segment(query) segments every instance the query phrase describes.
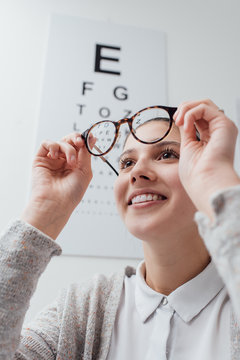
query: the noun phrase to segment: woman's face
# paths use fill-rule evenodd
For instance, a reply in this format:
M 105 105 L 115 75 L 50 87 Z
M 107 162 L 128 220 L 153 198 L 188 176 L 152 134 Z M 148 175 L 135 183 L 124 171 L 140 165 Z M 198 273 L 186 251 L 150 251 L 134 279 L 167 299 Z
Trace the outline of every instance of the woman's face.
M 172 130 L 165 139 L 154 145 L 144 144 L 137 142 L 131 134 L 126 142 L 123 153 L 120 158 L 119 175 L 115 183 L 114 190 L 117 206 L 121 216 L 128 229 L 133 235 L 142 240 L 147 240 L 157 238 L 161 235 L 179 232 L 190 231 L 196 228 L 193 218 L 196 209 L 184 189 L 180 181 L 178 173 L 178 165 L 180 150 L 180 134 L 178 128 L 173 126 Z M 153 121 L 141 127 L 136 131 L 140 138 L 141 132 L 151 140 L 156 138 L 156 133 L 160 134 L 168 125 L 164 122 Z

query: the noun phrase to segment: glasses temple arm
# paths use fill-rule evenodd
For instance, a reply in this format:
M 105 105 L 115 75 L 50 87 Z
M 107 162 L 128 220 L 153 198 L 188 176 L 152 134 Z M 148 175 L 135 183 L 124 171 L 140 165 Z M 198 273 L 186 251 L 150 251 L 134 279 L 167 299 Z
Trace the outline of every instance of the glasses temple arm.
M 104 162 L 114 171 L 117 176 L 120 174 L 116 171 L 116 170 L 108 161 L 104 156 L 100 156 L 101 160 Z M 101 152 L 101 150 L 95 145 L 92 147 L 99 152 L 100 154 Z
M 115 173 L 118 177 L 119 173 L 116 170 L 107 160 L 104 156 L 100 156 L 101 160 L 107 164 Z M 85 130 L 83 134 L 81 134 L 81 135 L 85 142 L 86 144 L 86 138 L 88 130 L 86 130 L 86 132 Z M 93 145 L 93 148 L 99 152 L 100 154 L 101 152 L 101 150 L 95 145 Z

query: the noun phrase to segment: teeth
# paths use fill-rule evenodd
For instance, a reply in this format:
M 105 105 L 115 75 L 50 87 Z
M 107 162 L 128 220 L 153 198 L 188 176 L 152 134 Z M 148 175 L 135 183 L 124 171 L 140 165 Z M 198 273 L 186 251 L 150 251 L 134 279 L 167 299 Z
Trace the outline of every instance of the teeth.
M 147 197 L 146 195 L 141 195 L 140 198 L 141 203 L 142 202 L 146 201 Z
M 133 197 L 131 201 L 132 203 L 133 204 L 142 202 L 151 201 L 162 200 L 166 199 L 165 197 L 160 195 L 154 194 L 143 194 L 141 195 L 140 195 Z

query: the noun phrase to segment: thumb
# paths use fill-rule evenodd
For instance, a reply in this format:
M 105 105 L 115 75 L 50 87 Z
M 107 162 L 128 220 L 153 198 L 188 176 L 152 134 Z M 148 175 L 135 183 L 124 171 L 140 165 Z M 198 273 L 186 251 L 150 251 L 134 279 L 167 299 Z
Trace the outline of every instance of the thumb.
M 184 147 L 190 144 L 190 143 L 198 141 L 198 137 L 197 133 L 198 133 L 196 128 L 194 124 L 191 128 L 186 129 L 183 124 L 182 126 L 178 126 L 180 132 L 181 142 L 181 147 Z
M 83 140 L 79 148 L 78 152 L 78 156 L 77 167 L 80 169 L 84 167 L 85 168 L 91 167 L 91 159 L 92 155 L 89 152 Z

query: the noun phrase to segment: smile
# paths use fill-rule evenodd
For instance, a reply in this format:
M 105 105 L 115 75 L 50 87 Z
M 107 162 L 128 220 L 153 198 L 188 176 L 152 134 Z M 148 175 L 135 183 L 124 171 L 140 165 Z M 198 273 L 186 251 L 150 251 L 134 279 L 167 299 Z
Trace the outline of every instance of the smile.
M 140 203 L 147 202 L 155 201 L 160 200 L 164 200 L 168 199 L 164 196 L 159 194 L 151 194 L 147 193 L 149 194 L 143 194 L 135 196 L 129 201 L 129 205 Z

